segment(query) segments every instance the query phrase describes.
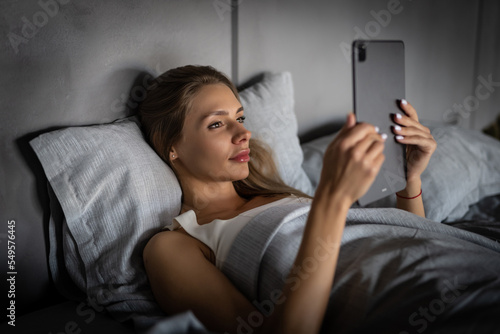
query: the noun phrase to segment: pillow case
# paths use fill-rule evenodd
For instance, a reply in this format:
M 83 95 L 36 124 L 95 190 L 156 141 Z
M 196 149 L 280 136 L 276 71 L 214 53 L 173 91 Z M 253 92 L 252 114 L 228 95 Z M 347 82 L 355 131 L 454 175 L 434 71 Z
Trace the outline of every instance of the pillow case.
M 433 124 L 425 124 L 431 131 L 438 145 L 436 150 L 430 160 L 427 168 L 422 175 L 423 200 L 427 218 L 440 222 L 454 221 L 463 217 L 471 205 L 488 196 L 500 193 L 500 142 L 480 132 L 451 126 L 444 126 Z M 315 188 L 318 182 L 322 165 L 323 153 L 336 134 L 332 134 L 302 145 L 304 152 L 304 160 L 303 167 Z M 393 195 L 372 203 L 367 207 L 395 207 L 397 198 Z
M 298 126 L 294 108 L 294 93 L 291 72 L 265 73 L 261 82 L 240 92 L 240 100 L 248 116 L 245 121 L 245 125 L 252 133 L 252 137 L 259 139 L 269 145 L 281 176 L 285 183 L 307 194 L 313 195 L 311 182 L 302 168 L 303 156 L 298 136 Z
M 50 259 L 52 273 L 57 284 L 62 272 L 66 272 L 79 289 L 84 292 L 89 300 L 98 305 L 106 307 L 118 320 L 124 321 L 132 315 L 123 310 L 132 310 L 135 314 L 161 315 L 148 286 L 142 262 L 142 249 L 149 238 L 180 212 L 181 191 L 175 175 L 146 142 L 136 120 L 131 118 L 104 125 L 81 127 L 74 127 L 43 134 L 30 142 L 43 166 L 47 178 L 64 214 L 62 231 L 55 231 L 57 223 L 51 219 L 50 246 L 52 258 L 62 248 L 65 268 L 55 267 L 56 259 Z M 59 240 L 55 238 L 57 233 L 61 233 Z
M 83 290 L 87 299 L 93 303 L 104 307 L 120 322 L 132 317 L 136 323 L 148 324 L 147 320 L 163 315 L 154 301 L 142 263 L 142 250 L 149 238 L 166 225 L 179 213 L 181 204 L 181 190 L 175 175 L 146 142 L 136 118 L 132 117 L 107 124 L 82 127 L 72 127 L 43 134 L 30 142 L 42 165 L 54 195 L 51 199 L 51 218 L 49 224 L 50 257 L 49 261 L 51 274 L 60 291 L 67 297 L 73 299 L 81 298 Z M 302 153 L 297 135 L 297 124 L 293 108 L 293 85 L 290 73 L 266 74 L 261 81 L 239 93 L 247 115 L 247 126 L 255 137 L 265 141 L 272 149 L 283 180 L 305 192 L 311 192 L 311 185 L 302 168 Z

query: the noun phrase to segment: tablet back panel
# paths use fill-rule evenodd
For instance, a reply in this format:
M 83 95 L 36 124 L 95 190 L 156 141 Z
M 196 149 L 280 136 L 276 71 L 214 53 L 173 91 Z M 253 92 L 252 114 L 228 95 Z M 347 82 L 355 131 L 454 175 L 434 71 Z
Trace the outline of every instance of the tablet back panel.
M 365 122 L 380 127 L 380 132 L 388 135 L 384 150 L 385 160 L 382 167 L 373 184 L 366 194 L 358 201 L 360 205 L 365 205 L 406 188 L 406 171 L 405 146 L 395 141 L 391 128 L 394 124 L 393 117 L 396 112 L 403 113 L 398 106 L 398 101 L 405 97 L 405 86 L 404 43 L 400 41 L 357 41 L 353 42 L 352 52 L 353 74 L 354 109 L 358 122 Z

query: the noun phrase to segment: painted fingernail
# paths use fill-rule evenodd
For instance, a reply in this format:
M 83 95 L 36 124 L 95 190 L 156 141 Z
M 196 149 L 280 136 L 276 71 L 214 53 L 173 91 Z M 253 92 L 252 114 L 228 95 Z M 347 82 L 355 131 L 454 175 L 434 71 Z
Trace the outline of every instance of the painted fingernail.
M 395 136 L 395 139 L 398 140 L 402 140 L 405 138 L 403 136 L 399 135 Z
M 399 113 L 396 113 L 395 115 L 397 119 L 401 119 L 402 117 L 403 116 Z
M 375 126 L 375 130 L 378 134 L 380 130 L 378 126 Z
M 407 100 L 403 99 L 401 100 L 401 104 L 406 105 L 407 105 L 408 101 L 407 103 Z
M 386 140 L 388 136 L 386 135 L 388 134 L 382 133 L 381 136 L 382 139 L 385 140 Z
M 394 125 L 393 127 L 395 131 L 400 131 L 401 129 L 402 128 L 398 125 Z

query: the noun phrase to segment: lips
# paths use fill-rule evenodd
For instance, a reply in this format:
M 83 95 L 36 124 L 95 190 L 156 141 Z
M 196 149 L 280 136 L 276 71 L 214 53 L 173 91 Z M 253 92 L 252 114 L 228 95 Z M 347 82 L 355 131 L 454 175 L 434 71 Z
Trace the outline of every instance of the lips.
M 248 148 L 241 151 L 237 154 L 229 159 L 230 160 L 238 162 L 246 162 L 250 161 L 250 155 L 249 157 L 250 149 L 248 149 Z

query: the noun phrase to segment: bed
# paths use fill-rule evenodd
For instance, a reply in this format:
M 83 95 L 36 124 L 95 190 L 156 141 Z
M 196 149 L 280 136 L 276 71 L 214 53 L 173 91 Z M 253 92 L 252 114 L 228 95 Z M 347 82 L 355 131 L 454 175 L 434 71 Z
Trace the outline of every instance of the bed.
M 322 331 L 326 333 L 421 333 L 492 332 L 500 330 L 494 320 L 500 309 L 500 141 L 479 132 L 436 123 L 428 123 L 438 146 L 423 177 L 423 196 L 427 220 L 396 209 L 394 196 L 389 196 L 364 208 L 353 206 L 349 213 L 336 276 Z M 149 238 L 171 222 L 180 209 L 180 188 L 172 172 L 147 144 L 135 115 L 109 123 L 65 128 L 42 134 L 29 142 L 45 170 L 50 195 L 49 260 L 51 275 L 60 293 L 69 299 L 89 304 L 136 331 L 152 333 L 208 333 L 192 313 L 164 314 L 155 302 L 143 268 L 141 252 Z M 294 111 L 293 80 L 289 72 L 264 73 L 259 81 L 241 91 L 241 100 L 247 115 L 246 124 L 253 134 L 271 147 L 281 175 L 286 183 L 312 195 L 318 183 L 323 153 L 336 132 L 303 143 L 297 136 L 297 123 Z M 291 268 L 308 208 L 300 205 L 283 211 L 269 210 L 258 216 L 239 235 L 232 247 L 231 258 L 223 272 L 266 314 Z M 251 332 L 261 322 L 258 317 L 241 322 L 242 331 Z

